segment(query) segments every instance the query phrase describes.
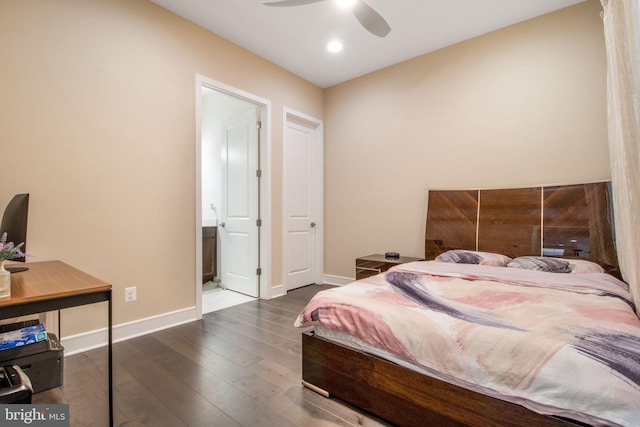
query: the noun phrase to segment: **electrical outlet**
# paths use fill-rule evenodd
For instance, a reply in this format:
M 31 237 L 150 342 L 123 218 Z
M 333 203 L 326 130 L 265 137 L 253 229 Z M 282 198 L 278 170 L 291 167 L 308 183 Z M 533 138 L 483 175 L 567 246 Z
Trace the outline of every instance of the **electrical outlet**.
M 137 297 L 137 291 L 136 287 L 129 287 L 124 289 L 124 296 L 125 302 L 132 302 L 136 301 Z

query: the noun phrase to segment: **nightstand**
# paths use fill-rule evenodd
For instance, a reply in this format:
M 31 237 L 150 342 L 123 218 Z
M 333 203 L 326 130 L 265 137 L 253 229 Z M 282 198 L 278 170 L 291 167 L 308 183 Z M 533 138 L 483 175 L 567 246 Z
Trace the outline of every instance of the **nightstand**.
M 393 266 L 405 263 L 424 260 L 423 258 L 408 257 L 404 256 L 394 259 L 387 258 L 382 254 L 375 254 L 371 255 L 356 258 L 356 280 L 357 280 L 376 275 L 387 270 Z

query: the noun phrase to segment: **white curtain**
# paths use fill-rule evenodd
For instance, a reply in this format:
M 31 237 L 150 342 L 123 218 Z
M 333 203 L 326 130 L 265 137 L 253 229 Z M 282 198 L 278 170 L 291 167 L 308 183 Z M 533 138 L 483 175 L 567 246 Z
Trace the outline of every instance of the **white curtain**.
M 617 247 L 621 271 L 624 279 L 630 286 L 636 307 L 636 311 L 640 316 L 640 92 L 640 0 L 601 0 L 607 56 L 608 128 L 610 159 Z

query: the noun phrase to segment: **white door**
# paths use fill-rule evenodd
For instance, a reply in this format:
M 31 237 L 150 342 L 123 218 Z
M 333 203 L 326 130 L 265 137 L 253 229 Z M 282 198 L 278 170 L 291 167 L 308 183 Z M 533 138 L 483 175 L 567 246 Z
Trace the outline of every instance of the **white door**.
M 258 298 L 259 283 L 257 274 L 258 262 L 258 182 L 257 171 L 258 167 L 257 108 L 253 108 L 224 122 L 222 126 L 222 192 L 221 221 L 218 228 L 221 241 L 221 284 L 228 289 Z
M 286 289 L 289 290 L 317 282 L 319 266 L 316 240 L 321 238 L 320 231 L 320 218 L 317 200 L 321 187 L 317 179 L 319 163 L 317 156 L 318 140 L 317 127 L 304 123 L 286 119 L 283 146 L 284 215 L 285 219 L 284 229 L 283 260 L 285 276 L 284 280 Z

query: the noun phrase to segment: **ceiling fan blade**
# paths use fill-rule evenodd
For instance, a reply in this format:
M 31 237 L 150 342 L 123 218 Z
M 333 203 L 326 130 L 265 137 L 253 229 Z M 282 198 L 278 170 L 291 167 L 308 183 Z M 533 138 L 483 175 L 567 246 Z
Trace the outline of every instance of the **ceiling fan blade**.
M 373 34 L 380 37 L 385 37 L 391 30 L 390 26 L 382 16 L 362 0 L 358 0 L 353 8 L 353 13 L 358 20 L 363 26 L 366 29 Z M 291 2 L 296 0 L 287 0 Z
M 261 3 L 266 6 L 279 7 L 283 7 L 300 6 L 319 2 L 325 0 L 282 0 L 278 1 L 266 1 Z

